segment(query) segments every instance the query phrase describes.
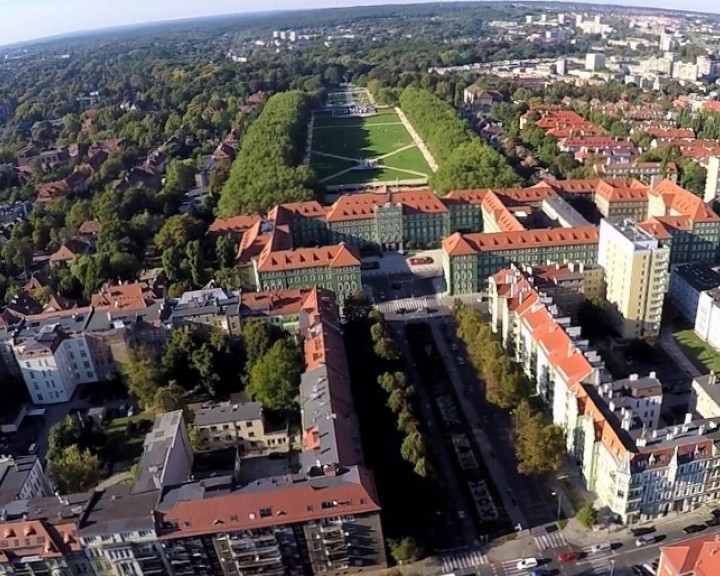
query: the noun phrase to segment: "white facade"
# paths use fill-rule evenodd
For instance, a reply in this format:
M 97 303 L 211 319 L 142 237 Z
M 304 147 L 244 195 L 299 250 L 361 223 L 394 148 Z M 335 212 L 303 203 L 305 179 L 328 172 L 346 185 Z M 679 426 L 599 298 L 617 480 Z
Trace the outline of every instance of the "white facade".
M 691 324 L 695 324 L 697 315 L 700 296 L 703 291 L 714 288 L 720 287 L 720 274 L 716 273 L 709 265 L 698 263 L 693 264 L 679 264 L 672 267 L 669 284 L 668 294 L 679 313 Z
M 605 55 L 600 53 L 588 53 L 586 56 L 585 68 L 589 71 L 598 71 L 605 68 Z
M 21 374 L 34 403 L 39 405 L 66 402 L 70 400 L 79 384 L 97 382 L 99 379 L 87 337 L 83 334 L 70 336 L 64 333 L 58 325 L 49 325 L 42 328 L 36 337 L 17 345 L 14 350 Z
M 694 329 L 696 334 L 703 340 L 716 349 L 720 349 L 720 290 L 708 290 L 701 293 L 699 297 Z

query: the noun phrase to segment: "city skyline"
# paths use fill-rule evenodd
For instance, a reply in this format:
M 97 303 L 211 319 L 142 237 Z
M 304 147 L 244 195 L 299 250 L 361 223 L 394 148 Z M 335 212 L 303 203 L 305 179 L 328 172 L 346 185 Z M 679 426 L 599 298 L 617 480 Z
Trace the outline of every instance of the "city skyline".
M 445 0 L 355 0 L 208 0 L 200 6 L 188 0 L 157 0 L 150 4 L 135 0 L 129 0 L 114 5 L 98 4 L 89 0 L 33 0 L 31 5 L 22 0 L 0 0 L 0 10 L 5 25 L 0 33 L 0 46 L 42 39 L 59 35 L 79 33 L 115 27 L 164 22 L 182 19 L 281 10 L 315 9 L 367 5 L 435 3 Z M 677 0 L 633 0 L 626 3 L 621 0 L 610 0 L 603 2 L 587 2 L 598 5 L 616 4 L 648 8 L 687 10 L 687 5 Z M 702 0 L 692 7 L 695 11 L 717 12 L 717 6 L 708 0 Z M 452 0 L 464 2 L 473 0 Z

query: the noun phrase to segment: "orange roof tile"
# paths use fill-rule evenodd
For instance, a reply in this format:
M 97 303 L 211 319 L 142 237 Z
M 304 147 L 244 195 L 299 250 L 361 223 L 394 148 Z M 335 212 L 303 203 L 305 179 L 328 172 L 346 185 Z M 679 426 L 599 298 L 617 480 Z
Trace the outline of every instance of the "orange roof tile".
M 454 235 L 446 239 L 443 243 L 443 247 L 446 253 L 453 255 L 469 254 L 484 251 L 511 250 L 531 247 L 555 246 L 587 244 L 594 244 L 598 242 L 598 229 L 594 225 L 572 228 L 561 228 L 545 230 L 531 230 L 515 232 L 482 233 L 466 234 L 462 236 L 462 245 Z
M 257 223 L 262 221 L 262 218 L 258 215 L 255 214 L 251 215 L 241 215 L 228 218 L 216 218 L 211 224 L 208 229 L 208 232 L 217 234 L 226 233 L 241 235 Z
M 318 267 L 333 267 L 360 266 L 360 260 L 354 247 L 341 243 L 336 245 L 313 248 L 300 248 L 293 250 L 272 251 L 265 248 L 261 254 L 257 266 L 259 271 L 265 272 Z

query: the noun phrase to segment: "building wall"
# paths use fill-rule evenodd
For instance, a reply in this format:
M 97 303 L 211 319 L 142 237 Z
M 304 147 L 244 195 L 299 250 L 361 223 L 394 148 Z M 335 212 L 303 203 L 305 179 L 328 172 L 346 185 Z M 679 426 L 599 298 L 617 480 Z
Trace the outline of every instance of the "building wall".
M 287 452 L 290 447 L 290 440 L 287 429 L 277 430 L 266 430 L 263 418 L 249 420 L 237 421 L 198 427 L 203 437 L 208 441 L 210 449 L 218 449 L 237 445 L 242 452 L 248 454 L 262 454 L 270 452 Z
M 697 314 L 694 327 L 695 332 L 698 336 L 716 349 L 720 349 L 720 307 L 715 301 L 709 292 L 703 291 L 699 295 Z
M 682 275 L 675 271 L 670 274 L 668 290 L 668 294 L 676 308 L 683 318 L 689 322 L 694 323 L 697 315 L 700 292 L 684 279 Z

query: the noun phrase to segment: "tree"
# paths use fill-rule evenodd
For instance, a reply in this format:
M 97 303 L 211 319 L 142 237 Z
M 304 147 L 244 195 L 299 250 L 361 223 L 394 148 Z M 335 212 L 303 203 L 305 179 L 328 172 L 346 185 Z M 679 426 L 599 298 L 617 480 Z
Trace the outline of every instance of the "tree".
M 412 536 L 408 536 L 398 540 L 389 540 L 389 546 L 391 554 L 396 563 L 401 565 L 416 562 L 422 558 L 423 552 L 421 548 Z
M 246 360 L 249 370 L 263 356 L 264 356 L 273 344 L 283 336 L 277 327 L 257 319 L 251 319 L 244 323 L 241 331 L 242 339 L 246 354 Z
M 397 426 L 398 430 L 407 435 L 417 431 L 419 426 L 417 419 L 413 413 L 409 405 L 403 407 L 399 413 L 397 419 Z
M 88 490 L 96 486 L 99 479 L 99 461 L 98 456 L 93 454 L 87 449 L 81 451 L 77 445 L 71 445 L 64 448 L 56 458 L 48 461 L 48 471 L 55 485 L 56 491 L 62 494 L 74 493 Z
M 46 457 L 49 461 L 58 458 L 64 449 L 73 444 L 77 444 L 80 438 L 81 431 L 78 420 L 68 415 L 62 420 L 53 425 L 50 429 L 48 435 L 48 448 Z
M 458 146 L 446 160 L 440 166 L 439 170 L 431 177 L 431 184 L 434 190 L 440 195 L 444 195 L 452 190 L 461 189 L 484 188 L 507 188 L 517 186 L 521 183 L 520 179 L 502 155 L 489 146 L 476 139 Z
M 422 457 L 426 454 L 424 438 L 422 436 L 418 431 L 413 431 L 405 437 L 401 446 L 401 454 L 402 458 L 414 465 Z
M 517 408 L 518 434 L 516 449 L 518 464 L 518 471 L 524 474 L 541 474 L 558 469 L 562 464 L 565 452 L 565 431 L 560 427 L 555 425 L 542 413 L 533 411 L 524 400 Z
M 385 392 L 389 394 L 398 389 L 403 389 L 407 387 L 407 376 L 402 372 L 396 372 L 394 373 L 386 372 L 378 376 L 378 383 Z
M 310 187 L 314 178 L 308 166 L 301 165 L 306 141 L 306 134 L 310 113 L 310 99 L 306 93 L 294 91 L 274 94 L 266 102 L 262 112 L 246 131 L 239 153 L 232 165 L 228 179 L 223 187 L 218 206 L 219 215 L 225 217 L 241 214 L 266 212 L 274 205 L 285 202 L 309 200 L 313 195 Z
M 199 240 L 193 240 L 188 243 L 186 251 L 187 264 L 193 284 L 197 287 L 201 287 L 203 284 L 203 277 L 204 271 L 203 267 L 202 248 Z
M 163 251 L 170 247 L 174 247 L 184 249 L 191 240 L 196 240 L 204 233 L 205 225 L 203 222 L 189 214 L 177 214 L 167 219 L 155 237 L 154 242 L 157 249 Z
M 149 350 L 145 348 L 141 348 L 131 351 L 129 361 L 123 366 L 129 392 L 137 398 L 141 406 L 148 407 L 152 405 L 161 377 L 161 373 L 157 359 L 153 357 Z
M 5 243 L 3 250 L 3 255 L 5 262 L 11 266 L 11 271 L 15 274 L 22 272 L 28 274 L 32 264 L 34 251 L 32 246 L 27 239 L 20 239 L 12 238 Z
M 238 244 L 234 237 L 230 234 L 226 234 L 217 238 L 215 249 L 218 264 L 219 268 L 230 268 L 234 265 L 235 257 L 237 252 Z
M 289 340 L 285 338 L 274 343 L 267 353 L 255 362 L 250 369 L 248 386 L 246 392 L 252 399 L 258 401 L 266 408 L 273 410 L 288 410 L 294 407 L 294 399 L 297 393 L 300 380 L 301 370 L 298 352 Z
M 405 388 L 398 388 L 392 391 L 388 397 L 387 404 L 391 411 L 396 414 L 400 413 L 402 409 L 409 405 L 410 400 L 415 392 L 414 387 L 409 386 Z
M 589 529 L 596 523 L 597 513 L 594 508 L 592 503 L 587 503 L 577 512 L 576 516 L 576 520 L 583 526 Z
M 367 320 L 372 307 L 371 303 L 362 291 L 358 291 L 346 297 L 343 304 L 343 313 L 346 322 L 357 322 Z
M 170 381 L 167 385 L 157 388 L 153 397 L 151 408 L 155 411 L 161 413 L 173 411 L 186 408 L 185 395 L 185 390 L 174 381 Z

